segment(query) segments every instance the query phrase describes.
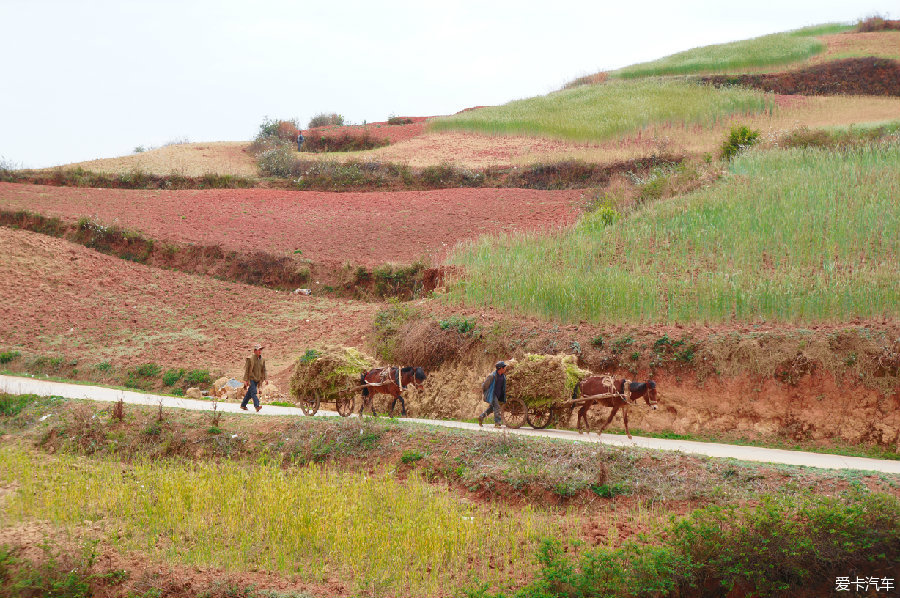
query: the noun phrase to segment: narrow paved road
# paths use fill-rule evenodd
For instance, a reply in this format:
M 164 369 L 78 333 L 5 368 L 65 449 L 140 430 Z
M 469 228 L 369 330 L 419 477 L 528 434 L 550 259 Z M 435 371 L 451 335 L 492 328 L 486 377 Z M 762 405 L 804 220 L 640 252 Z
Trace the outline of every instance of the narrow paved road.
M 638 437 L 628 438 L 620 435 L 602 434 L 580 435 L 576 432 L 567 430 L 497 429 L 490 425 L 481 429 L 487 433 L 505 432 L 527 436 L 536 436 L 621 446 L 631 446 L 750 461 L 806 466 L 829 469 L 850 469 L 900 474 L 900 461 L 876 459 L 713 443 Z M 212 401 L 195 400 L 100 387 L 0 375 L 0 391 L 12 394 L 35 394 L 41 396 L 57 396 L 66 398 L 113 402 L 120 400 L 133 404 L 170 407 L 194 410 L 213 410 Z M 402 421 L 431 425 L 472 430 L 479 430 L 478 424 L 453 421 L 408 418 Z M 248 416 L 303 416 L 299 408 L 266 405 L 259 413 L 249 412 Z M 217 409 L 224 412 L 245 414 L 236 403 L 218 403 Z M 319 410 L 317 416 L 337 416 L 336 412 Z

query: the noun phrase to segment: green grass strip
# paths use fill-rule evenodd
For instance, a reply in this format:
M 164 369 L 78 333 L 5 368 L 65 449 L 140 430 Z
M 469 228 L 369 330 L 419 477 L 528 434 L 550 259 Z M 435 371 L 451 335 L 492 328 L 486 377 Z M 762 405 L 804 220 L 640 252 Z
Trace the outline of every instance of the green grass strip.
M 848 30 L 850 26 L 838 24 L 826 24 L 789 32 L 772 34 L 750 39 L 695 48 L 652 61 L 629 66 L 609 73 L 611 77 L 625 79 L 651 76 L 730 72 L 742 69 L 784 65 L 805 60 L 823 51 L 826 45 L 814 36 L 836 33 Z
M 894 142 L 842 150 L 771 150 L 737 157 L 724 183 L 689 195 L 651 205 L 608 227 L 601 212 L 585 215 L 574 228 L 553 235 L 519 234 L 486 237 L 462 246 L 450 261 L 465 268 L 467 276 L 450 287 L 449 299 L 469 304 L 493 305 L 564 321 L 627 322 L 791 321 L 808 322 L 900 315 L 900 211 L 896 199 L 900 190 L 900 144 Z
M 483 108 L 432 121 L 432 130 L 460 130 L 499 135 L 537 135 L 577 141 L 599 141 L 663 123 L 712 124 L 732 114 L 756 114 L 772 108 L 764 93 L 740 89 L 717 89 L 707 86 L 679 81 L 667 81 L 655 80 L 622 81 L 596 86 L 584 86 L 511 102 L 502 106 Z

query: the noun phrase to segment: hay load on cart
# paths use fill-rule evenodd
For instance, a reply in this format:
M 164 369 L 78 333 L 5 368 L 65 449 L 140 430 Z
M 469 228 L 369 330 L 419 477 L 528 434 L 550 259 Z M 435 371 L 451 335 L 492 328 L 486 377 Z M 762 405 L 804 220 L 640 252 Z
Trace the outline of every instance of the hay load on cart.
M 334 402 L 338 413 L 345 417 L 352 413 L 355 405 L 355 392 L 358 388 L 361 374 L 375 367 L 375 360 L 353 348 L 324 346 L 309 349 L 297 360 L 290 383 L 290 392 L 306 415 L 314 415 L 322 402 Z
M 552 355 L 526 354 L 524 358 L 510 363 L 507 370 L 506 399 L 503 415 L 506 425 L 515 428 L 520 427 L 526 420 L 533 428 L 544 428 L 550 425 L 554 417 L 554 407 L 571 400 L 575 388 L 581 380 L 591 375 L 590 371 L 578 368 L 576 355 Z

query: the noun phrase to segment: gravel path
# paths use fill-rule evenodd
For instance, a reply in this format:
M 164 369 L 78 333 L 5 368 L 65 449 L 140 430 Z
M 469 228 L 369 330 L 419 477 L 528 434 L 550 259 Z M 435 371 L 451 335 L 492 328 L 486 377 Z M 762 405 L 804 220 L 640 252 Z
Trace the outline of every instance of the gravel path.
M 877 459 L 713 443 L 639 437 L 628 438 L 620 435 L 582 435 L 570 430 L 497 429 L 490 425 L 480 430 L 490 433 L 506 432 L 528 436 L 538 436 L 582 442 L 595 442 L 619 446 L 631 446 L 750 461 L 805 466 L 827 469 L 850 469 L 900 474 L 900 461 Z M 12 394 L 34 394 L 42 396 L 57 396 L 66 398 L 113 402 L 123 399 L 126 403 L 157 406 L 161 400 L 164 407 L 198 410 L 213 410 L 213 401 L 195 400 L 100 387 L 0 375 L 0 391 Z M 405 422 L 472 430 L 479 430 L 478 424 L 454 421 L 407 418 Z M 252 415 L 271 416 L 302 415 L 300 408 L 265 405 L 261 411 Z M 224 412 L 243 413 L 235 403 L 218 403 L 217 409 Z M 335 417 L 336 412 L 320 410 L 316 416 Z

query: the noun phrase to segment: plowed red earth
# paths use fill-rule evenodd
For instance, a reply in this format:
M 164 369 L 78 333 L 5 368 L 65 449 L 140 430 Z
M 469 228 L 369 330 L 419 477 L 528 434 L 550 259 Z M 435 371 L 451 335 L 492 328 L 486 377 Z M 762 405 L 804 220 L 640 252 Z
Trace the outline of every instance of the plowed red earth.
M 302 256 L 323 264 L 349 263 L 370 266 L 388 262 L 409 263 L 422 258 L 438 263 L 458 241 L 500 231 L 535 231 L 571 224 L 576 219 L 581 190 L 545 191 L 514 189 L 453 189 L 426 191 L 357 193 L 302 192 L 267 189 L 240 189 L 173 191 L 69 188 L 0 183 L 0 209 L 26 210 L 71 221 L 87 216 L 107 225 L 114 224 L 158 240 L 222 246 L 234 250 L 261 250 L 274 253 L 302 251 Z

